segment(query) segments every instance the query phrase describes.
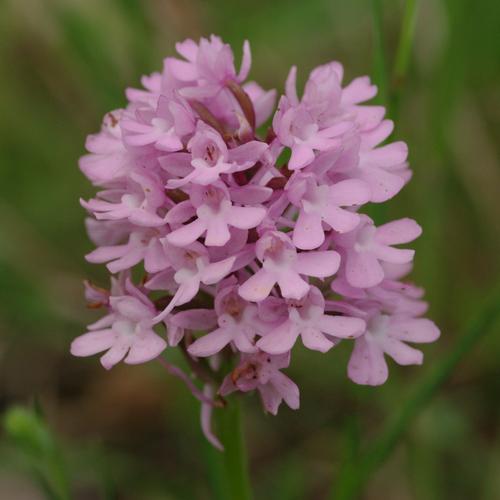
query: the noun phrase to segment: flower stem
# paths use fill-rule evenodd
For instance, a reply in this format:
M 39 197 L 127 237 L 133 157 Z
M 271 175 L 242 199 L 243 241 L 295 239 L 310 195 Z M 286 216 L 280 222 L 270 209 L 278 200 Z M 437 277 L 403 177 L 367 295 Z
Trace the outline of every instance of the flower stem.
M 335 486 L 331 498 L 337 500 L 347 500 L 359 498 L 360 493 L 376 469 L 389 457 L 399 440 L 403 436 L 411 422 L 420 412 L 438 391 L 460 362 L 490 329 L 500 317 L 500 293 L 496 293 L 469 325 L 465 332 L 458 339 L 453 349 L 435 366 L 415 389 L 411 397 L 404 402 L 399 410 L 389 422 L 381 434 L 364 453 L 359 454 L 360 459 L 349 467 L 349 474 L 344 474 L 338 477 L 338 482 Z
M 240 401 L 238 397 L 232 397 L 225 408 L 216 410 L 215 414 L 217 421 L 217 431 L 225 450 L 220 455 L 224 465 L 225 482 L 229 493 L 228 497 L 232 499 L 245 500 L 251 500 L 252 498 L 248 468 L 248 463 L 246 450 L 243 433 L 243 427 Z

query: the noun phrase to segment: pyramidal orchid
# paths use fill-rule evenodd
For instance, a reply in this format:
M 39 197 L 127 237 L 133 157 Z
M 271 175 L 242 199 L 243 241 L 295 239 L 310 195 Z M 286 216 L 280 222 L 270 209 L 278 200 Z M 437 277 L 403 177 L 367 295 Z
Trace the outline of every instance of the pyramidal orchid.
M 377 226 L 362 210 L 369 203 L 382 203 L 395 196 L 412 177 L 407 162 L 408 147 L 402 142 L 387 142 L 394 125 L 381 106 L 366 104 L 378 91 L 367 76 L 345 83 L 341 63 L 331 62 L 312 70 L 301 97 L 297 91 L 295 66 L 290 70 L 283 97 L 247 79 L 251 63 L 249 43 L 244 44 L 241 68 L 236 70 L 232 49 L 215 35 L 197 42 L 189 39 L 176 45 L 179 57 L 166 57 L 162 72 L 142 78 L 143 89 L 127 89 L 127 105 L 106 115 L 99 133 L 87 137 L 87 154 L 80 159 L 81 172 L 100 190 L 93 199 L 81 201 L 88 214 L 87 229 L 96 248 L 87 255 L 88 262 L 105 264 L 112 275 L 110 291 L 86 283 L 86 296 L 92 308 L 102 307 L 106 314 L 72 343 L 71 352 L 78 357 L 99 354 L 106 370 L 123 361 L 134 365 L 158 358 L 171 374 L 179 376 L 202 403 L 202 428 L 212 444 L 221 446 L 210 425 L 213 406 L 222 406 L 228 393 L 258 392 L 265 412 L 276 414 L 282 402 L 295 411 L 299 406 L 299 388 L 285 372 L 293 361 L 293 348 L 298 342 L 329 357 L 338 349 L 352 349 L 346 375 L 357 384 L 380 385 L 388 378 L 387 356 L 400 365 L 422 364 L 423 353 L 410 345 L 436 341 L 440 332 L 431 320 L 421 318 L 426 310 L 422 290 L 403 280 L 411 269 L 415 251 L 405 247 L 422 233 L 416 221 L 404 218 Z M 173 348 L 181 349 L 196 380 L 164 359 Z

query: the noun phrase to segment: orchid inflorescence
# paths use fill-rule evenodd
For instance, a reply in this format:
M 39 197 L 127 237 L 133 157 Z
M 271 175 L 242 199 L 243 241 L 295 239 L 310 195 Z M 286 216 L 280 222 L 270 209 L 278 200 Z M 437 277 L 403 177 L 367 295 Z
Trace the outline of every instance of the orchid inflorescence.
M 86 296 L 91 306 L 107 308 L 107 315 L 88 327 L 88 332 L 73 341 L 70 352 L 81 357 L 106 351 L 100 361 L 107 370 L 122 360 L 133 365 L 158 358 L 172 374 L 180 376 L 202 402 L 203 429 L 215 445 L 219 444 L 210 431 L 210 411 L 230 393 L 258 390 L 265 410 L 275 415 L 282 400 L 293 410 L 299 407 L 299 387 L 281 371 L 289 366 L 292 350 L 299 336 L 306 348 L 326 353 L 343 341 L 355 344 L 348 366 L 348 377 L 358 384 L 379 385 L 389 376 L 385 353 L 401 365 L 422 364 L 423 354 L 406 343 L 433 342 L 440 333 L 432 321 L 420 317 L 426 310 L 422 289 L 400 280 L 411 270 L 414 251 L 394 246 L 414 241 L 421 233 L 421 227 L 408 217 L 377 226 L 370 217 L 358 211 L 366 203 L 382 203 L 395 196 L 410 179 L 405 142 L 384 143 L 394 128 L 382 106 L 361 104 L 375 96 L 378 88 L 363 76 L 342 87 L 343 67 L 336 61 L 315 68 L 310 74 L 301 98 L 296 91 L 296 67 L 292 68 L 273 116 L 277 92 L 263 90 L 256 82 L 246 82 L 251 60 L 249 45 L 245 41 L 240 71 L 236 72 L 232 50 L 215 35 L 196 43 L 190 39 L 175 45 L 182 58 L 166 57 L 163 71 L 142 78 L 143 89 L 127 89 L 128 107 L 107 113 L 100 132 L 88 137 L 80 168 L 93 184 L 102 189 L 95 198 L 81 203 L 91 215 L 86 228 L 97 249 L 86 256 L 90 263 L 105 263 L 112 276 L 110 291 L 86 283 Z M 165 348 L 180 347 L 195 375 L 204 383 L 201 390 L 184 371 L 160 357 Z

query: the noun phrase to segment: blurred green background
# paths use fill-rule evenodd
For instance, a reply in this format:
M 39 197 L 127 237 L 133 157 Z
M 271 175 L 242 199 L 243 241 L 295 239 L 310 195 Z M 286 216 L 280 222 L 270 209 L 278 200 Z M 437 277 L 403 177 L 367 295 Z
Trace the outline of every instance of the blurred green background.
M 298 350 L 289 372 L 301 387 L 301 410 L 295 413 L 283 407 L 276 418 L 263 415 L 256 397 L 245 397 L 246 429 L 256 499 L 326 499 L 332 486 L 349 468 L 342 465 L 359 439 L 361 447 L 375 439 L 428 372 L 452 355 L 461 333 L 500 280 L 500 3 L 495 0 L 420 0 L 416 14 L 414 38 L 404 79 L 393 73 L 407 2 L 392 0 L 252 0 L 0 0 L 0 391 L 2 412 L 16 404 L 39 407 L 60 448 L 75 499 L 218 499 L 211 489 L 214 453 L 204 442 L 198 423 L 198 406 L 181 382 L 165 374 L 158 365 L 118 366 L 108 373 L 93 359 L 73 359 L 68 352 L 69 344 L 97 315 L 85 308 L 81 283 L 86 276 L 105 286 L 105 270 L 86 264 L 82 256 L 93 248 L 86 236 L 78 197 L 88 197 L 94 191 L 76 167 L 87 134 L 98 130 L 103 113 L 124 105 L 124 88 L 137 85 L 140 75 L 161 68 L 162 58 L 173 53 L 174 41 L 216 33 L 232 44 L 238 59 L 243 39 L 250 39 L 254 61 L 251 75 L 265 87 L 281 89 L 290 66 L 297 63 L 302 82 L 314 66 L 336 58 L 345 64 L 347 80 L 364 73 L 375 77 L 397 118 L 396 136 L 408 142 L 414 179 L 378 218 L 415 217 L 425 230 L 418 242 L 414 280 L 426 288 L 431 317 L 443 330 L 439 343 L 425 347 L 425 367 L 390 367 L 390 381 L 378 389 L 355 386 L 345 375 L 350 346 L 346 344 L 326 355 Z M 500 499 L 500 342 L 498 321 L 466 354 L 429 402 L 409 423 L 390 456 L 370 477 L 361 499 Z M 44 499 L 37 485 L 32 456 L 2 431 L 0 438 L 0 499 Z

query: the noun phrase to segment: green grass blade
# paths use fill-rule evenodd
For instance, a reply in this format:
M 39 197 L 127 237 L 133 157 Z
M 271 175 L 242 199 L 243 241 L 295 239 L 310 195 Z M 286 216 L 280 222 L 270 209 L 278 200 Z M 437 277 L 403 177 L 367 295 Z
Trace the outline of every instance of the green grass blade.
M 405 83 L 411 57 L 417 17 L 417 12 L 418 0 L 407 0 L 405 8 L 394 66 L 392 87 L 391 106 L 393 120 L 397 118 L 402 89 Z
M 372 0 L 374 52 L 373 69 L 373 79 L 378 88 L 378 93 L 375 102 L 386 106 L 388 102 L 388 84 L 387 69 L 385 51 L 385 41 L 383 21 L 383 13 L 382 0 Z
M 405 10 L 399 42 L 394 67 L 394 76 L 396 80 L 402 80 L 406 76 L 409 65 L 415 30 L 417 15 L 418 0 L 407 0 Z

